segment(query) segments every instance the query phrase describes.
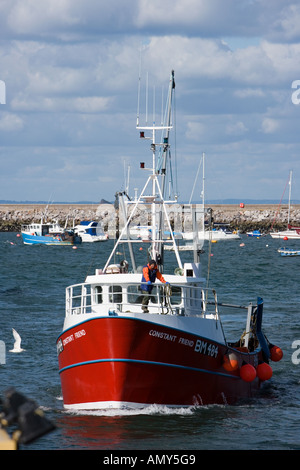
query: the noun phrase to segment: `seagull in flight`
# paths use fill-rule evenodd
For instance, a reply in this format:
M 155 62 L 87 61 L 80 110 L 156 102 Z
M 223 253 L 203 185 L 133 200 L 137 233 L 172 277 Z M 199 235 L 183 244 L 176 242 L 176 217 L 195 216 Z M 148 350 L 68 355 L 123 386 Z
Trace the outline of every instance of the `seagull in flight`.
M 21 346 L 21 338 L 18 332 L 13 328 L 12 327 L 12 332 L 15 340 L 13 349 L 9 351 L 11 352 L 18 353 L 26 350 L 24 349 L 22 349 Z

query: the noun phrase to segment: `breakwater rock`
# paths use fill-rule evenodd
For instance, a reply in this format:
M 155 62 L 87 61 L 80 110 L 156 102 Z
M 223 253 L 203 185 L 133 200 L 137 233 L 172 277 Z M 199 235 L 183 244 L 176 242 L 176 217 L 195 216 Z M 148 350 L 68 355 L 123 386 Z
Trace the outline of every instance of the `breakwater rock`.
M 290 218 L 289 215 L 288 205 L 259 204 L 255 205 L 251 204 L 242 208 L 235 205 L 212 205 L 214 223 L 228 223 L 232 229 L 237 229 L 242 233 L 252 230 L 259 230 L 266 233 L 272 231 L 287 229 L 288 219 L 291 225 L 300 226 L 300 205 L 292 205 L 290 208 Z
M 40 222 L 41 218 L 46 215 L 45 221 L 52 221 L 57 220 L 63 227 L 67 221 L 68 228 L 82 220 L 94 220 L 101 221 L 105 230 L 109 226 L 111 221 L 117 219 L 118 213 L 113 204 L 52 204 L 46 210 L 45 205 L 39 204 L 0 204 L 0 231 L 20 231 L 22 224 L 27 224 L 33 222 Z M 247 205 L 243 208 L 237 205 L 215 205 L 210 205 L 212 210 L 213 222 L 229 224 L 232 229 L 239 230 L 242 234 L 249 230 L 253 230 L 258 229 L 264 232 L 272 230 L 280 230 L 286 228 L 288 220 L 288 205 L 277 206 L 272 204 L 264 205 Z M 290 213 L 290 222 L 291 224 L 300 226 L 300 205 L 292 205 Z
M 63 226 L 67 223 L 68 228 L 82 220 L 99 220 L 106 217 L 108 213 L 112 210 L 114 206 L 110 204 L 52 204 L 47 207 L 42 204 L 0 204 L 0 231 L 20 231 L 22 225 L 35 222 L 39 223 L 43 217 L 44 223 L 49 222 L 57 221 Z

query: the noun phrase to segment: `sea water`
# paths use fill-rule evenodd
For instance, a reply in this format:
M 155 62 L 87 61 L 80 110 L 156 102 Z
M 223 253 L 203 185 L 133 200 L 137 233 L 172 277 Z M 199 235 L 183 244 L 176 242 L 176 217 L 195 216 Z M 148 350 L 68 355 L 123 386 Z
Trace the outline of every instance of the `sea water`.
M 255 302 L 258 295 L 264 299 L 263 330 L 270 341 L 283 349 L 284 357 L 280 363 L 272 363 L 273 375 L 256 397 L 233 406 L 223 405 L 171 409 L 167 407 L 153 405 L 137 411 L 115 410 L 73 412 L 64 410 L 59 377 L 56 347 L 56 340 L 63 327 L 65 303 L 65 288 L 71 284 L 83 282 L 87 274 L 103 267 L 113 245 L 113 241 L 92 244 L 84 243 L 76 248 L 63 246 L 25 246 L 17 233 L 0 233 L 0 258 L 1 262 L 0 283 L 0 338 L 3 361 L 0 365 L 0 398 L 4 396 L 5 389 L 12 387 L 37 403 L 56 426 L 56 430 L 43 436 L 25 447 L 31 450 L 77 449 L 110 450 L 166 450 L 171 451 L 186 450 L 275 450 L 300 449 L 300 361 L 297 352 L 300 347 L 300 322 L 299 307 L 300 257 L 281 257 L 277 250 L 284 243 L 266 236 L 259 239 L 243 236 L 240 241 L 222 241 L 211 245 L 211 254 L 206 243 L 203 258 L 203 273 L 207 274 L 209 265 L 209 287 L 216 287 L 219 302 L 246 305 L 250 302 Z M 237 340 L 246 324 L 246 315 L 232 309 L 221 309 L 221 318 L 228 341 Z M 12 328 L 16 329 L 22 337 L 23 353 L 10 353 L 13 343 Z M 183 251 L 182 256 L 185 261 L 192 261 L 192 253 Z M 146 251 L 139 251 L 141 265 L 146 262 Z M 297 242 L 285 242 L 289 246 L 295 246 Z

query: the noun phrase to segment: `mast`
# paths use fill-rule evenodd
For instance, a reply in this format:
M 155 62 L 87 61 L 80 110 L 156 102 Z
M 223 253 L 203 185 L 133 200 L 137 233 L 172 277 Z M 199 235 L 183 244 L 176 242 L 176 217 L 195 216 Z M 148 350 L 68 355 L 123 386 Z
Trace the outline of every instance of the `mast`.
M 171 126 L 172 104 L 172 100 L 175 88 L 174 70 L 172 70 L 170 80 L 167 102 L 167 107 L 165 123 L 166 127 L 165 134 L 163 140 L 163 151 L 161 171 L 162 179 L 162 193 L 165 198 L 165 181 L 166 175 L 167 157 L 170 146 L 169 143 L 169 137 Z
M 162 156 L 161 175 L 161 185 L 162 195 L 165 199 L 166 189 L 166 181 L 167 161 L 167 157 L 170 150 L 169 137 L 171 127 L 172 105 L 172 100 L 174 93 L 175 87 L 174 70 L 172 70 L 170 78 L 169 88 L 168 93 L 166 114 L 165 123 L 166 127 L 163 139 L 163 146 L 162 150 L 163 152 Z M 161 270 L 163 270 L 164 258 L 164 253 L 163 246 L 161 243 L 158 248 L 158 259 L 159 265 Z M 158 231 L 161 239 L 163 238 L 164 219 L 163 212 L 161 210 L 159 217 Z
M 154 100 L 153 103 L 153 126 L 147 126 L 148 114 L 148 109 L 146 109 L 146 126 L 139 126 L 139 119 L 137 119 L 137 129 L 140 129 L 140 138 L 148 139 L 152 141 L 150 148 L 152 152 L 152 169 L 148 169 L 152 172 L 152 191 L 151 214 L 151 226 L 152 248 L 151 247 L 152 258 L 155 259 L 161 270 L 163 270 L 163 245 L 162 241 L 163 237 L 164 219 L 164 211 L 160 210 L 157 215 L 156 209 L 158 200 L 155 203 L 156 193 L 156 186 L 158 186 L 158 181 L 156 175 L 160 174 L 161 185 L 159 191 L 161 195 L 162 201 L 165 199 L 166 185 L 166 176 L 167 158 L 169 150 L 169 134 L 172 127 L 171 123 L 172 107 L 172 101 L 173 93 L 175 88 L 174 71 L 172 70 L 170 77 L 168 94 L 164 121 L 160 126 L 155 124 L 155 119 Z M 160 160 L 160 168 L 158 168 L 156 155 L 157 147 L 161 149 L 162 154 Z M 161 131 L 161 141 L 156 141 L 156 135 L 157 131 Z M 144 131 L 150 131 L 152 136 L 153 137 L 146 137 Z M 147 78 L 147 88 L 148 86 L 148 76 Z M 146 100 L 146 105 L 147 107 L 148 100 Z
M 288 212 L 288 226 L 290 222 L 290 212 L 291 196 L 292 179 L 292 170 L 290 170 L 289 187 L 289 195 Z
M 169 87 L 167 112 L 165 122 L 160 125 L 156 125 L 154 115 L 152 126 L 148 124 L 148 109 L 146 109 L 146 125 L 140 126 L 139 112 L 138 110 L 137 124 L 136 128 L 140 131 L 140 138 L 151 141 L 150 149 L 152 153 L 152 168 L 145 168 L 144 162 L 140 164 L 141 169 L 150 173 L 146 183 L 138 199 L 126 201 L 127 205 L 134 204 L 131 214 L 127 216 L 127 211 L 123 209 L 126 214 L 126 222 L 108 260 L 104 268 L 105 272 L 117 248 L 120 243 L 126 242 L 130 245 L 138 241 L 130 240 L 129 231 L 129 226 L 140 204 L 144 204 L 151 208 L 151 235 L 149 251 L 152 260 L 154 258 L 162 271 L 163 245 L 165 242 L 173 244 L 175 254 L 179 268 L 183 268 L 166 207 L 166 202 L 164 198 L 166 170 L 167 154 L 169 147 L 169 133 L 172 127 L 171 120 L 172 93 L 175 87 L 174 74 L 172 70 Z M 157 159 L 156 152 L 158 146 L 163 152 L 163 156 L 161 170 L 157 169 Z M 164 220 L 166 221 L 171 239 L 169 240 L 163 240 L 163 232 Z M 135 271 L 135 264 L 132 249 L 130 252 L 133 266 Z M 156 134 L 159 130 L 161 134 L 161 140 L 156 141 Z M 150 137 L 145 136 L 145 131 L 150 132 Z M 147 187 L 152 193 L 146 194 Z M 167 201 L 171 204 L 177 201 Z M 147 107 L 148 99 L 145 103 Z M 127 235 L 125 240 L 123 235 Z

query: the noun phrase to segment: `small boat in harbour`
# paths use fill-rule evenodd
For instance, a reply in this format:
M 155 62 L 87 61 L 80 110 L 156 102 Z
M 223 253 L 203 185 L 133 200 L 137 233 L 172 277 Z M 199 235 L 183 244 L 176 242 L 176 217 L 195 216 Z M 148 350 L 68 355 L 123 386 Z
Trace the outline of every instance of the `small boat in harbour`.
M 81 243 L 81 238 L 75 234 L 73 230 L 63 229 L 57 222 L 51 223 L 44 223 L 42 219 L 40 223 L 33 223 L 26 225 L 22 225 L 21 230 L 21 234 L 24 244 L 31 245 L 57 245 L 61 246 L 79 244 Z
M 192 203 L 190 209 L 194 232 L 193 242 L 194 250 L 192 259 L 183 263 L 178 250 L 166 206 L 173 201 L 165 200 L 162 182 L 165 176 L 165 166 L 157 170 L 157 154 L 162 151 L 167 156 L 170 149 L 171 111 L 172 98 L 175 87 L 174 72 L 171 73 L 164 125 L 137 126 L 143 140 L 148 130 L 151 136 L 152 168 L 141 168 L 149 173 L 145 185 L 136 201 L 132 201 L 132 209 L 116 243 L 104 266 L 89 274 L 82 283 L 69 286 L 66 290 L 66 307 L 63 328 L 57 339 L 58 360 L 64 408 L 71 409 L 142 408 L 151 404 L 163 405 L 175 407 L 235 403 L 242 398 L 253 397 L 263 382 L 272 378 L 272 369 L 269 362 L 281 360 L 282 350 L 269 342 L 262 330 L 263 301 L 259 296 L 256 303 L 241 307 L 239 303 L 230 305 L 219 302 L 216 291 L 208 286 L 201 270 L 200 256 L 205 237 L 197 237 L 204 229 L 204 205 L 201 213 Z M 221 319 L 221 308 L 241 309 L 246 315 L 245 327 L 234 342 L 227 341 Z M 129 235 L 130 224 L 140 205 L 149 209 L 152 229 L 147 239 L 131 239 Z M 142 247 L 149 256 L 144 261 L 145 267 L 138 266 L 135 250 Z M 129 257 L 115 262 L 120 245 L 127 248 Z M 167 259 L 164 245 L 173 246 L 174 253 L 169 250 L 172 260 Z M 164 237 L 164 222 L 167 226 L 171 237 Z M 161 273 L 155 282 L 157 270 Z M 162 135 L 160 139 L 156 135 L 157 131 Z
M 260 238 L 262 235 L 262 233 L 258 230 L 252 230 L 254 231 L 247 232 L 247 236 L 252 237 Z
M 289 186 L 288 210 L 288 214 L 287 229 L 282 231 L 270 232 L 270 236 L 275 239 L 280 239 L 287 240 L 291 239 L 295 240 L 296 239 L 300 239 L 300 227 L 298 226 L 294 226 L 290 224 L 290 218 L 291 202 L 291 198 L 292 176 L 292 171 L 290 171 L 289 178 L 287 185 Z
M 96 221 L 81 221 L 78 225 L 74 226 L 74 234 L 81 238 L 82 242 L 100 242 L 107 241 L 109 237 L 104 231 L 100 223 Z
M 289 224 L 287 230 L 280 231 L 276 232 L 271 232 L 270 235 L 272 238 L 276 239 L 291 240 L 289 239 L 295 240 L 299 239 L 300 241 L 300 227 L 293 226 Z
M 279 254 L 280 253 L 281 256 L 289 256 L 287 257 L 294 256 L 299 256 L 300 254 L 300 250 L 295 249 L 291 248 L 280 248 L 277 250 Z
M 241 239 L 240 235 L 238 231 L 234 231 L 226 230 L 222 228 L 218 228 L 218 229 L 205 230 L 204 233 L 199 233 L 199 236 L 204 236 L 204 240 L 222 241 L 231 240 L 239 240 Z M 183 232 L 182 235 L 182 239 L 185 240 L 192 240 L 193 238 L 193 233 L 191 232 Z

